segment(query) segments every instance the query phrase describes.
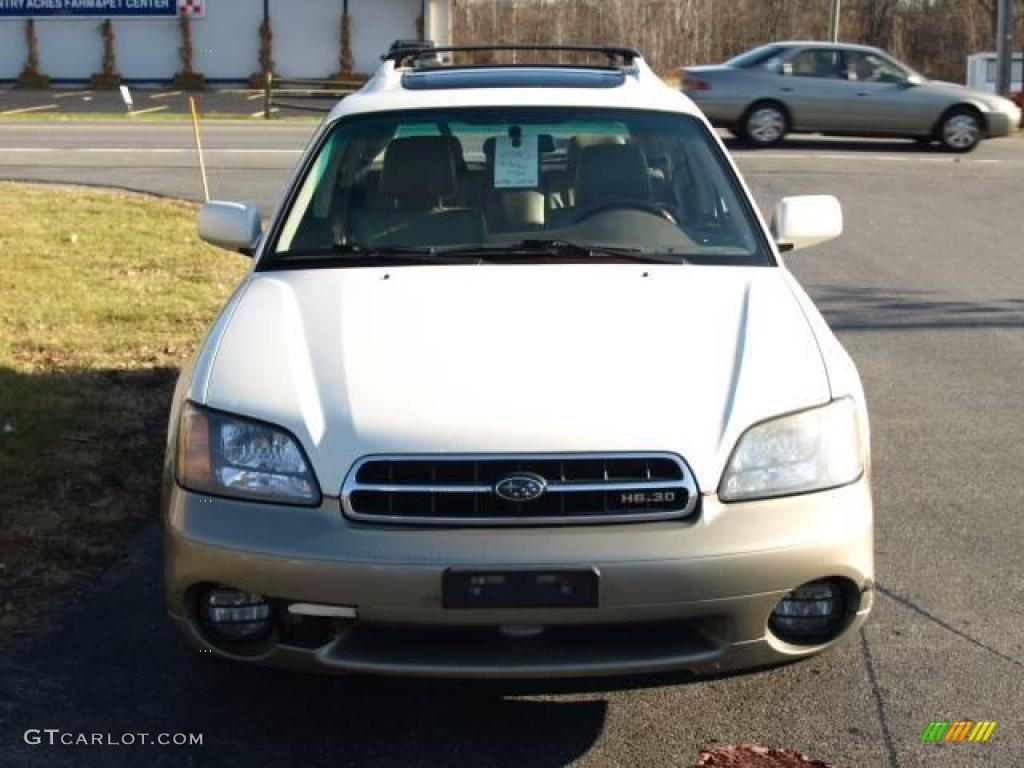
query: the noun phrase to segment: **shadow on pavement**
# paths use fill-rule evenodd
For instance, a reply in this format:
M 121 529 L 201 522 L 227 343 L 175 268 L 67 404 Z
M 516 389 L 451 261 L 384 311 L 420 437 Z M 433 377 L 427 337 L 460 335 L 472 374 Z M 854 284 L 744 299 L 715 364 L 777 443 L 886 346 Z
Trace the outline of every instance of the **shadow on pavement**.
M 379 764 L 424 765 L 564 766 L 587 754 L 605 731 L 608 703 L 602 694 L 622 689 L 683 684 L 694 679 L 687 673 L 577 681 L 440 681 L 358 676 L 317 676 L 249 666 L 200 657 L 178 637 L 163 612 L 159 525 L 144 529 L 98 583 L 55 610 L 47 627 L 37 634 L 20 638 L 0 659 L 0 765 L 9 766 L 84 765 L 132 765 L 155 753 L 172 758 L 177 766 L 186 752 L 189 764 L 329 766 Z M 203 734 L 202 746 L 100 748 L 84 753 L 82 748 L 26 745 L 22 734 L 29 728 L 57 728 L 66 733 L 141 734 Z M 571 699 L 544 700 L 545 694 L 576 694 Z
M 888 291 L 871 288 L 836 288 L 824 286 L 808 286 L 808 291 L 833 330 L 843 332 L 860 332 L 898 330 L 922 330 L 988 328 L 1024 328 L 1024 300 L 1015 298 L 982 302 L 963 301 L 940 298 L 923 291 Z
M 552 702 L 517 700 L 492 686 L 370 678 L 305 675 L 202 659 L 178 637 L 164 615 L 160 566 L 160 530 L 151 524 L 133 541 L 126 554 L 92 588 L 55 610 L 48 627 L 38 634 L 21 638 L 0 658 L 0 765 L 40 765 L 87 764 L 90 756 L 105 765 L 137 764 L 143 757 L 172 752 L 176 765 L 187 752 L 189 764 L 262 765 L 338 765 L 374 763 L 434 766 L 448 764 L 562 766 L 584 755 L 602 733 L 608 704 L 602 699 Z M 22 736 L 30 728 L 55 728 L 72 733 L 203 733 L 203 746 L 98 748 L 83 754 L 83 748 L 28 746 Z
M 770 150 L 777 151 L 822 152 L 886 153 L 922 154 L 929 153 L 940 155 L 945 154 L 935 145 L 922 145 L 913 140 L 895 138 L 891 139 L 870 139 L 818 137 L 808 138 L 797 137 L 787 137 L 781 144 L 767 148 L 753 147 L 734 137 L 723 138 L 724 143 L 730 151 L 749 152 L 755 153 L 759 151 Z

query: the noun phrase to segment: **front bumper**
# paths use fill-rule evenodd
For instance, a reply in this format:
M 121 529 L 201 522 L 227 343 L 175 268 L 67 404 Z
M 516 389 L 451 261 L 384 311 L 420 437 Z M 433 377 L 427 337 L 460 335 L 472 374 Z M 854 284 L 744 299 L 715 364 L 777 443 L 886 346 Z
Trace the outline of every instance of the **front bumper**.
M 704 496 L 696 521 L 511 529 L 442 529 L 358 524 L 343 517 L 337 499 L 326 499 L 319 508 L 305 509 L 209 498 L 174 487 L 168 491 L 165 515 L 166 588 L 169 613 L 193 645 L 226 657 L 296 669 L 460 677 L 551 677 L 632 674 L 679 669 L 713 673 L 778 663 L 819 652 L 853 632 L 871 609 L 873 577 L 872 514 L 869 485 L 865 479 L 845 488 L 783 499 L 726 505 L 712 495 Z M 196 589 L 213 584 L 226 584 L 276 599 L 280 611 L 289 601 L 355 607 L 359 618 L 337 624 L 323 643 L 301 645 L 277 635 L 249 654 L 232 653 L 209 641 L 196 617 Z M 490 568 L 596 567 L 601 575 L 599 608 L 451 610 L 441 606 L 441 575 L 447 567 Z M 824 577 L 840 577 L 851 586 L 851 608 L 844 630 L 829 643 L 797 647 L 781 641 L 766 628 L 769 616 L 779 599 L 800 584 Z M 498 631 L 502 628 L 545 627 L 540 636 L 514 639 Z
M 1012 110 L 991 112 L 986 115 L 986 129 L 988 137 L 993 138 L 1006 136 L 1017 130 L 1021 123 L 1021 109 L 1016 109 Z

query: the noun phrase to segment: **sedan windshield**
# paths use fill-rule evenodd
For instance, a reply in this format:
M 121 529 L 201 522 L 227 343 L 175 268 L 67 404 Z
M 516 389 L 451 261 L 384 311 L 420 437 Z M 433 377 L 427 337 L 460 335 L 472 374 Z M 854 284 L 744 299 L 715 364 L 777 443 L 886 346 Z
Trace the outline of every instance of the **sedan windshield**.
M 774 263 L 748 201 L 717 143 L 699 120 L 683 115 L 640 110 L 520 108 L 404 111 L 343 119 L 328 131 L 291 200 L 260 268 L 362 265 L 376 260 L 391 263 L 456 263 L 518 260 L 571 261 L 597 260 L 762 265 Z

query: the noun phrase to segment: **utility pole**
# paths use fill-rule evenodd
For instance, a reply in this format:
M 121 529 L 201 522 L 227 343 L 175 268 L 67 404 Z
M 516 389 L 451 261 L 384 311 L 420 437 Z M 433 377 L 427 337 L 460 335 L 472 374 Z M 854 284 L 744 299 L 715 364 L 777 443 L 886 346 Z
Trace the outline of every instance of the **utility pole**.
M 839 32 L 840 10 L 841 0 L 831 0 L 831 10 L 829 26 L 829 38 L 831 42 L 838 42 L 839 36 Z
M 1009 97 L 1011 88 L 1011 73 L 1013 50 L 1013 0 L 998 0 L 997 31 L 997 66 L 996 87 L 997 93 L 1004 97 Z

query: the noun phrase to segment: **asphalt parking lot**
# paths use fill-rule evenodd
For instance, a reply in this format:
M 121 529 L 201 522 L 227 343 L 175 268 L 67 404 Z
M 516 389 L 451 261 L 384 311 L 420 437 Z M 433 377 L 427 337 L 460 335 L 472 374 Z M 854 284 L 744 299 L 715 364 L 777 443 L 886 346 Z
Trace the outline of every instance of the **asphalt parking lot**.
M 1024 182 L 1024 138 L 989 142 L 964 158 L 918 149 L 911 143 L 799 139 L 768 152 L 731 149 L 765 213 L 784 194 L 833 193 L 844 205 L 847 231 L 839 241 L 786 259 L 856 360 L 864 379 L 872 415 L 879 596 L 866 629 L 834 652 L 795 665 L 714 680 L 692 681 L 685 675 L 582 683 L 474 684 L 303 676 L 215 663 L 188 652 L 162 615 L 159 531 L 155 524 L 141 531 L 121 559 L 94 585 L 84 585 L 38 634 L 20 639 L 0 657 L 0 765 L 487 765 L 693 765 L 702 746 L 744 742 L 790 747 L 844 767 L 1019 766 L 1024 748 L 1021 684 L 1024 679 L 1024 497 L 1016 480 L 1024 458 L 1021 383 L 1024 379 L 1024 225 L 1020 214 Z M 202 193 L 187 123 L 29 123 L 0 121 L 0 178 L 102 184 L 195 199 Z M 272 209 L 314 125 L 223 122 L 204 128 L 214 197 L 255 200 L 266 213 Z M 203 733 L 203 746 L 60 747 L 26 745 L 21 735 L 29 728 L 55 728 L 74 733 Z M 988 743 L 930 744 L 918 741 L 929 720 L 994 720 L 999 723 Z
M 190 111 L 189 97 L 193 97 L 200 112 L 207 115 L 230 116 L 241 120 L 265 118 L 263 91 L 238 87 L 217 87 L 199 92 L 190 92 L 163 86 L 139 86 L 129 83 L 128 88 L 131 104 L 126 103 L 119 90 L 92 90 L 83 86 L 66 86 L 43 91 L 25 91 L 0 84 L 0 118 L 14 116 L 59 119 L 85 115 L 123 115 L 131 117 L 169 117 L 187 115 Z M 338 98 L 327 93 L 310 90 L 310 86 L 293 86 L 284 91 L 275 90 L 271 114 L 272 119 L 284 117 L 316 117 L 315 110 L 328 111 Z

